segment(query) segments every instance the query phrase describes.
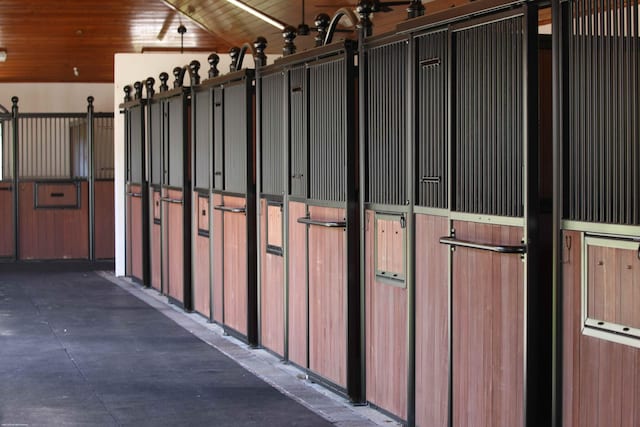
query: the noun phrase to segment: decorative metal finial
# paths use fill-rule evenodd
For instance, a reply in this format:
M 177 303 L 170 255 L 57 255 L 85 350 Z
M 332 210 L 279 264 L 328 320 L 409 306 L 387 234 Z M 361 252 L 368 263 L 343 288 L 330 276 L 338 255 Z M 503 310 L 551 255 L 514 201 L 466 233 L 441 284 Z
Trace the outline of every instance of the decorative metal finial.
M 254 61 L 257 68 L 267 65 L 267 57 L 265 53 L 265 50 L 267 46 L 267 40 L 263 37 L 257 37 L 253 44 L 255 49 Z
M 423 16 L 425 11 L 425 8 L 421 0 L 411 0 L 408 7 L 407 8 L 408 19 L 417 18 L 415 17 Z
M 208 77 L 211 78 L 217 77 L 219 75 L 219 71 L 217 67 L 218 64 L 220 59 L 218 55 L 215 53 L 213 53 L 209 55 L 208 59 L 207 59 L 210 66 L 210 68 L 208 72 Z
M 237 68 L 240 51 L 241 49 L 238 47 L 232 47 L 229 52 L 230 58 L 231 56 L 230 71 L 232 72 L 237 71 Z
M 173 87 L 176 88 L 182 87 L 183 83 L 184 71 L 185 70 L 181 67 L 176 66 L 173 70 L 174 80 Z
M 90 107 L 93 107 L 93 105 L 95 98 L 91 95 L 87 97 L 87 101 Z
M 372 21 L 370 20 L 370 16 L 373 11 L 373 7 L 369 1 L 365 0 L 361 0 L 356 7 L 356 11 L 359 15 L 360 19 L 356 27 L 357 27 L 360 32 L 360 37 L 363 38 L 371 36 L 372 32 Z
M 152 77 L 148 77 L 145 82 L 147 97 L 147 98 L 151 98 L 154 96 L 155 92 L 154 85 L 156 80 Z
M 325 13 L 321 13 L 316 16 L 314 23 L 317 29 L 317 33 L 315 37 L 315 46 L 318 47 L 323 45 L 326 37 L 327 31 L 329 27 L 331 19 L 329 15 Z
M 191 81 L 191 85 L 199 85 L 200 81 L 199 70 L 201 66 L 200 62 L 196 60 L 192 60 L 189 64 L 190 75 Z
M 131 94 L 132 88 L 130 85 L 126 85 L 123 89 L 125 93 L 124 100 L 124 102 L 128 102 L 131 101 Z
M 184 53 L 183 48 L 184 50 L 183 38 L 184 40 L 184 35 L 187 31 L 187 29 L 184 25 L 180 24 L 177 30 L 177 31 L 180 35 L 181 39 L 181 54 Z
M 164 92 L 168 90 L 168 84 L 167 84 L 169 77 L 168 73 L 164 72 L 162 72 L 159 76 L 160 81 L 161 83 L 160 88 L 160 92 Z
M 296 38 L 296 29 L 292 26 L 286 26 L 283 31 L 283 37 L 285 41 L 283 49 L 283 55 L 285 56 L 293 54 L 296 52 L 296 47 L 294 43 L 294 39 Z
M 138 100 L 142 98 L 142 90 L 143 86 L 141 82 L 140 81 L 136 81 L 134 84 L 135 93 L 134 98 L 134 99 Z

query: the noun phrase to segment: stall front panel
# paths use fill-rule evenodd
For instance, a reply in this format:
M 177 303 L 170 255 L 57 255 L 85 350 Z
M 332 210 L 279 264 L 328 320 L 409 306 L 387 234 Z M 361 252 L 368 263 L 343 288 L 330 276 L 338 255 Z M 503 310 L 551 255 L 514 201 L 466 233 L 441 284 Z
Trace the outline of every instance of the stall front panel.
M 162 102 L 151 99 L 147 107 L 148 148 L 149 146 L 148 163 L 150 168 L 149 175 L 149 201 L 150 207 L 149 212 L 150 234 L 150 286 L 159 291 L 164 292 L 163 286 L 162 259 L 162 209 L 161 192 L 163 171 L 162 162 L 162 151 L 164 134 L 163 131 L 163 106 Z
M 126 197 L 126 225 L 125 230 L 127 275 L 144 283 L 144 239 L 143 230 L 146 223 L 143 219 L 143 203 L 145 203 L 144 194 L 147 190 L 143 188 L 145 184 L 144 170 L 145 152 L 145 115 L 146 107 L 144 103 L 138 101 L 129 108 L 125 108 L 125 138 L 127 186 Z

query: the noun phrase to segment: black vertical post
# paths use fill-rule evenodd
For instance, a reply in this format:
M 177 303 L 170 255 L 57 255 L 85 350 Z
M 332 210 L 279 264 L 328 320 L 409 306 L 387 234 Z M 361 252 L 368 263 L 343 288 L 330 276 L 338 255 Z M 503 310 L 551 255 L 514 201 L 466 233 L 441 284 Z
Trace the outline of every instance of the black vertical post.
M 88 146 L 87 161 L 88 197 L 89 203 L 88 208 L 89 222 L 89 260 L 95 260 L 95 177 L 94 168 L 95 164 L 94 159 L 94 107 L 93 105 L 94 99 L 93 95 L 87 98 L 88 105 L 87 110 L 87 128 Z
M 18 206 L 19 202 L 19 162 L 18 141 L 19 135 L 18 104 L 19 98 L 16 96 L 11 97 L 12 105 L 12 126 L 13 130 L 12 149 L 13 156 L 12 161 L 13 170 L 12 173 L 13 199 L 13 210 L 14 240 L 14 260 L 19 260 L 19 210 Z

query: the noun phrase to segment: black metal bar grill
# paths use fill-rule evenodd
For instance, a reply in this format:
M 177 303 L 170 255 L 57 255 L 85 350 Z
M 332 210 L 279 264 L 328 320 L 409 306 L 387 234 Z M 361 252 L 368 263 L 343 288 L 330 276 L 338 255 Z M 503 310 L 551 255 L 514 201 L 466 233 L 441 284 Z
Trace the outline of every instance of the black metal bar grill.
M 308 217 L 301 217 L 297 219 L 298 223 L 309 225 L 320 226 L 330 228 L 346 228 L 346 221 L 342 220 L 337 221 L 327 220 L 320 220 L 312 219 Z
M 246 207 L 231 207 L 223 205 L 215 205 L 214 208 L 216 210 L 231 213 L 246 213 Z
M 528 251 L 526 245 L 495 245 L 456 239 L 448 236 L 444 236 L 439 239 L 440 243 L 443 244 L 455 247 L 463 247 L 494 252 L 506 254 L 524 254 Z

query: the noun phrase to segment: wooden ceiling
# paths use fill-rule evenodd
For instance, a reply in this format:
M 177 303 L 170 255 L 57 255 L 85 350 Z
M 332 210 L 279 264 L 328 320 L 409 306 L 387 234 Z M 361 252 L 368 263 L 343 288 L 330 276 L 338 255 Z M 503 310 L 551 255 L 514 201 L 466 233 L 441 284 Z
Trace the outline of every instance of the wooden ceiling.
M 113 57 L 115 53 L 131 53 L 155 50 L 179 51 L 182 42 L 177 30 L 180 23 L 187 28 L 184 38 L 184 49 L 227 53 L 232 46 L 240 46 L 246 42 L 252 42 L 258 35 L 268 39 L 267 53 L 281 53 L 283 44 L 281 31 L 224 0 L 2 0 L 0 7 L 0 49 L 7 52 L 6 62 L 0 62 L 0 82 L 113 82 Z M 257 8 L 281 22 L 296 27 L 302 23 L 302 0 L 243 0 L 246 4 Z M 355 8 L 358 0 L 306 0 L 304 22 L 312 27 L 315 15 L 322 12 L 332 15 L 341 7 Z M 396 6 L 391 12 L 374 14 L 374 33 L 389 31 L 406 18 L 405 6 Z M 430 13 L 468 3 L 471 0 L 429 0 L 424 3 Z M 295 43 L 299 50 L 311 47 L 313 43 L 313 31 L 311 35 L 297 37 Z M 356 37 L 348 33 L 339 33 L 337 37 Z M 349 22 L 344 18 L 344 25 L 349 27 Z

